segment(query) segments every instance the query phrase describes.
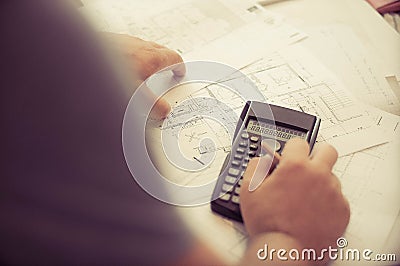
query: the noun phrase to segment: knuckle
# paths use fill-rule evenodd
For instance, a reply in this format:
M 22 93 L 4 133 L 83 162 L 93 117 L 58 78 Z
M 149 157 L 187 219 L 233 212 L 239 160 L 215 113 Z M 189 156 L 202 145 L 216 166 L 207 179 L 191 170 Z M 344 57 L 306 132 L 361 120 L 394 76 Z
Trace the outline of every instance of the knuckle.
M 312 167 L 312 172 L 313 170 L 314 174 L 317 178 L 324 179 L 328 180 L 331 176 L 332 174 L 330 168 L 326 166 L 321 166 L 321 165 L 317 167 L 315 166 Z
M 297 158 L 291 158 L 290 160 L 286 161 L 285 166 L 286 167 L 288 171 L 292 171 L 296 173 L 297 172 L 303 172 L 307 167 L 307 162 L 305 159 Z
M 336 149 L 337 148 L 334 148 L 331 144 L 327 143 L 325 143 L 323 144 L 325 148 L 329 150 L 330 152 L 331 153 L 337 157 L 338 157 L 338 153 Z
M 173 64 L 174 63 L 184 62 L 183 61 L 183 60 L 181 56 L 175 51 L 170 50 L 172 51 Z
M 160 63 L 160 59 L 157 55 L 156 53 L 151 52 L 150 51 L 144 60 L 143 59 L 142 66 L 143 71 L 146 75 L 146 78 L 159 70 Z
M 159 48 L 165 48 L 165 46 L 164 46 L 152 41 L 149 41 L 149 44 L 154 47 Z
M 167 66 L 171 65 L 176 64 L 183 61 L 180 55 L 176 52 L 172 50 L 168 49 L 164 49 L 164 62 L 165 66 Z
M 341 194 L 338 188 L 334 182 L 326 182 L 326 192 L 329 199 L 336 200 L 340 198 L 338 197 L 342 195 Z M 324 178 L 323 180 L 325 180 Z
M 150 56 L 149 59 L 149 63 L 150 67 L 154 69 L 158 69 L 160 65 L 162 60 L 161 59 L 159 55 L 156 51 L 152 51 Z
M 320 184 L 324 187 L 323 191 L 324 190 L 326 194 L 326 197 L 335 202 L 342 204 L 343 198 L 341 191 L 339 179 L 338 181 L 337 178 L 320 178 Z
M 291 139 L 290 139 L 285 146 L 288 145 L 300 145 L 309 146 L 308 142 L 306 140 L 296 137 Z

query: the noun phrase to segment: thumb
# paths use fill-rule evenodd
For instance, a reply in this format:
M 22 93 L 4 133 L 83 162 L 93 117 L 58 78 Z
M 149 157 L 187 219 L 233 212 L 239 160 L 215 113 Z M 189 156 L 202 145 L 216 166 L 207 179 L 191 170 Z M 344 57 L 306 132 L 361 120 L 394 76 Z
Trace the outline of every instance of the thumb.
M 171 111 L 171 107 L 169 103 L 164 99 L 162 98 L 158 98 L 153 108 L 150 113 L 150 118 L 157 120 L 162 120 L 166 118 L 170 112 Z
M 142 84 L 139 86 L 145 86 L 145 88 L 141 91 L 142 101 L 148 103 L 152 105 L 152 108 L 150 112 L 150 118 L 154 120 L 162 120 L 166 118 L 170 112 L 171 111 L 171 107 L 168 101 L 166 100 L 162 97 L 157 96 L 147 85 L 144 81 L 140 80 L 136 80 L 137 84 Z

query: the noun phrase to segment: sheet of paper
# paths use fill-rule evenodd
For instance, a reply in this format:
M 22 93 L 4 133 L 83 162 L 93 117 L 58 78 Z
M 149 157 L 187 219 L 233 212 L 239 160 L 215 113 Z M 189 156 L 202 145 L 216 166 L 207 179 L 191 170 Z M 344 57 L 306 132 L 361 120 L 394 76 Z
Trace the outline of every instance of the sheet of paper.
M 392 129 L 396 131 L 393 140 L 389 143 L 368 149 L 363 151 L 339 158 L 334 168 L 334 172 L 341 180 L 343 192 L 349 200 L 352 214 L 349 226 L 345 236 L 352 247 L 373 249 L 377 253 L 386 251 L 382 249 L 397 217 L 400 209 L 400 195 L 398 192 L 400 188 L 400 167 L 398 163 L 398 159 L 400 155 L 400 129 Z M 399 117 L 391 117 L 387 114 L 387 119 L 390 119 L 398 125 L 400 121 Z
M 348 242 L 348 248 L 357 248 L 361 250 L 365 248 L 373 250 L 374 254 L 380 253 L 399 252 L 395 247 L 390 250 L 384 248 L 384 244 L 391 231 L 394 222 L 399 213 L 400 196 L 398 192 L 400 185 L 400 167 L 397 161 L 400 155 L 400 141 L 395 141 L 339 158 L 335 167 L 334 172 L 342 182 L 343 192 L 348 199 L 351 207 L 351 219 L 345 237 Z M 209 205 L 190 208 L 180 208 L 179 211 L 186 222 L 196 235 L 208 243 L 224 258 L 229 262 L 233 263 L 238 262 L 245 251 L 248 240 L 247 234 L 242 224 L 222 218 L 212 212 Z M 332 265 L 365 265 L 365 261 L 336 261 Z M 399 130 L 397 129 L 396 137 L 400 140 Z M 375 262 L 370 265 L 381 265 Z M 201 226 L 198 226 L 198 221 L 201 221 Z M 382 265 L 388 265 L 386 261 Z M 400 121 L 396 116 L 395 120 Z
M 391 138 L 383 130 L 382 118 L 374 109 L 364 105 L 354 99 L 337 78 L 322 65 L 306 50 L 298 46 L 291 46 L 266 57 L 243 70 L 258 86 L 265 96 L 268 102 L 277 104 L 301 111 L 317 115 L 322 121 L 319 132 L 318 141 L 326 141 L 334 145 L 341 156 L 387 142 Z
M 386 76 L 385 78 L 390 87 L 395 95 L 396 95 L 397 99 L 400 99 L 400 82 L 395 75 L 389 75 L 391 76 Z
M 250 64 L 259 59 L 260 55 L 268 51 L 270 52 L 275 51 L 289 44 L 295 43 L 305 38 L 305 35 L 299 32 L 295 29 L 285 24 L 270 25 L 266 26 L 265 21 L 257 21 L 248 24 L 234 31 L 229 33 L 222 37 L 211 42 L 188 53 L 183 56 L 185 61 L 206 60 L 220 62 L 238 68 Z
M 347 29 L 319 29 L 325 46 L 340 59 L 333 63 L 339 67 L 332 70 L 344 81 L 344 86 L 317 61 L 306 52 L 293 49 L 267 55 L 261 60 L 244 70 L 271 102 L 316 114 L 323 119 L 319 141 L 330 141 L 340 150 L 341 156 L 334 170 L 341 180 L 344 192 L 349 199 L 352 210 L 352 218 L 346 234 L 351 247 L 381 248 L 398 213 L 399 166 L 396 160 L 399 156 L 399 118 L 360 104 L 351 97 L 344 87 L 352 91 L 354 95 L 365 102 L 393 113 L 399 113 L 400 108 L 387 86 L 381 79 L 382 73 L 376 73 L 370 58 L 360 44 Z M 88 3 L 83 12 L 94 20 L 100 30 L 127 33 L 158 42 L 178 51 L 187 59 L 217 59 L 240 68 L 260 57 L 261 48 L 236 50 L 241 47 L 247 48 L 245 40 L 253 43 L 259 39 L 266 40 L 271 36 L 276 36 L 275 45 L 266 46 L 266 50 L 274 51 L 277 45 L 292 43 L 303 39 L 305 35 L 286 25 L 277 17 L 263 13 L 261 19 L 259 10 L 243 2 L 237 8 L 232 5 L 227 9 L 224 1 L 212 1 L 213 11 L 208 8 L 210 0 L 202 1 L 157 1 L 150 4 L 145 1 L 109 1 L 99 0 Z M 190 174 L 171 167 L 162 157 L 155 158 L 162 172 L 166 172 L 173 182 L 187 185 L 203 183 L 217 177 L 223 160 L 230 149 L 231 140 L 219 125 L 201 117 L 193 123 L 187 124 L 177 136 L 189 158 L 211 151 L 198 145 L 198 139 L 208 135 L 216 140 L 216 155 L 214 163 L 200 173 Z M 243 253 L 247 242 L 247 235 L 242 225 L 225 219 L 212 213 L 208 204 L 199 207 L 179 209 L 183 218 L 198 236 L 204 239 L 230 262 L 236 262 Z M 173 106 L 190 97 L 207 96 L 226 102 L 239 113 L 244 103 L 237 95 L 218 89 L 200 85 L 185 89 L 186 93 L 172 92 L 167 97 Z M 156 122 L 149 122 L 149 142 L 159 143 L 161 130 Z M 180 126 L 179 116 L 169 120 L 168 126 Z M 345 36 L 349 41 L 344 44 L 335 37 L 338 32 Z M 234 125 L 236 121 L 234 117 L 228 117 L 225 123 Z M 398 75 L 397 69 L 384 75 Z M 352 72 L 341 73 L 340 66 L 343 62 L 342 68 Z M 155 145 L 153 153 L 157 153 L 160 146 Z M 360 54 L 350 54 L 352 50 L 359 50 Z M 215 112 L 222 112 L 216 105 Z M 247 34 L 245 38 L 240 38 L 243 34 Z
M 215 179 L 219 175 L 219 171 L 225 158 L 231 147 L 231 137 L 227 128 L 235 128 L 240 113 L 245 103 L 243 99 L 236 94 L 222 86 L 212 85 L 200 83 L 190 83 L 176 88 L 167 93 L 164 97 L 173 107 L 172 112 L 165 121 L 149 121 L 146 134 L 150 144 L 152 158 L 156 161 L 160 172 L 164 174 L 170 181 L 180 185 L 199 185 L 207 183 Z M 162 131 L 170 137 L 177 139 L 181 150 L 187 158 L 199 158 L 203 155 L 209 153 L 215 153 L 215 158 L 212 164 L 202 171 L 189 173 L 174 166 L 170 162 L 164 155 L 161 133 Z M 216 99 L 236 111 L 235 115 L 231 114 L 227 115 L 224 110 L 221 104 L 205 106 L 200 104 L 195 100 L 202 97 Z M 215 121 L 206 117 L 198 116 L 201 109 L 220 117 L 220 122 Z M 205 145 L 201 145 L 200 140 L 209 137 L 216 143 L 214 149 Z M 177 109 L 173 109 L 184 100 L 188 100 L 184 106 Z M 185 121 L 188 113 L 193 119 L 189 121 Z M 178 134 L 176 128 L 180 129 Z
M 251 23 L 258 22 L 263 24 L 262 32 L 250 36 L 251 43 L 242 47 L 241 54 L 251 49 L 251 45 L 265 32 L 274 31 L 275 38 L 268 41 L 284 38 L 289 42 L 294 42 L 304 39 L 306 35 L 283 23 L 282 18 L 267 11 L 250 1 L 233 1 L 221 0 L 187 1 L 179 0 L 163 1 L 159 0 L 151 1 L 140 1 L 122 0 L 116 1 L 100 0 L 98 1 L 86 1 L 85 6 L 82 11 L 93 23 L 98 30 L 129 34 L 161 44 L 182 54 L 190 52 L 245 26 Z M 257 32 L 256 28 L 251 32 Z
M 385 119 L 379 112 L 360 103 L 353 99 L 333 76 L 306 51 L 300 47 L 292 46 L 279 52 L 274 53 L 243 69 L 250 79 L 254 81 L 269 102 L 275 104 L 317 115 L 322 121 L 319 132 L 318 141 L 327 141 L 334 145 L 341 156 L 349 154 L 390 141 L 392 135 L 387 133 L 386 129 L 393 126 L 387 124 Z M 171 138 L 179 138 L 180 147 L 188 158 L 199 158 L 204 153 L 217 151 L 217 162 L 221 165 L 223 159 L 230 150 L 231 138 L 226 131 L 226 124 L 234 128 L 238 117 L 225 117 L 218 105 L 209 107 L 211 112 L 218 113 L 217 117 L 224 117 L 225 121 L 222 126 L 206 117 L 199 117 L 195 120 L 182 126 L 188 112 L 194 117 L 198 116 L 199 108 L 205 108 L 193 102 L 186 110 L 173 110 L 170 116 L 161 124 L 154 127 L 153 143 L 159 143 L 157 150 L 152 153 L 161 160 L 158 167 L 176 182 L 193 185 L 199 182 L 208 182 L 218 175 L 219 168 L 214 165 L 208 168 L 204 172 L 188 174 L 170 164 L 167 158 L 163 158 L 164 153 L 160 142 L 161 130 L 166 134 L 174 134 Z M 181 88 L 173 90 L 165 96 L 173 108 L 180 102 L 186 99 L 194 99 L 200 97 L 211 97 L 231 107 L 239 113 L 245 104 L 243 99 L 229 90 L 215 85 L 210 86 L 189 84 Z M 199 138 L 211 137 L 217 145 L 216 149 L 211 150 L 199 146 Z M 179 137 L 176 132 L 168 129 L 183 127 Z
M 396 115 L 400 115 L 400 104 L 399 100 L 395 95 L 390 86 L 385 78 L 387 76 L 400 76 L 400 60 L 395 64 L 390 65 L 376 53 L 375 47 L 371 47 L 366 43 L 362 43 L 348 26 L 337 24 L 321 27 L 314 27 L 306 31 L 313 36 L 313 40 L 307 43 L 307 47 L 312 50 L 315 55 L 336 74 L 352 94 L 361 101 Z M 400 53 L 392 54 L 392 58 L 398 58 Z M 324 50 L 319 48 L 324 46 Z
M 377 252 L 381 249 L 390 231 L 399 211 L 398 201 L 399 177 L 400 170 L 394 161 L 398 158 L 399 142 L 395 141 L 399 136 L 399 118 L 377 109 L 366 106 L 353 99 L 337 79 L 306 51 L 300 47 L 291 46 L 267 56 L 242 70 L 255 82 L 268 99 L 273 103 L 315 114 L 322 118 L 319 141 L 327 141 L 332 143 L 338 148 L 341 155 L 334 171 L 343 183 L 343 191 L 349 199 L 352 210 L 352 218 L 346 235 L 351 246 L 355 248 L 370 248 Z M 241 224 L 221 218 L 211 212 L 209 205 L 198 207 L 180 209 L 184 218 L 196 233 L 221 252 L 221 256 L 233 262 L 239 259 L 245 249 L 247 241 L 247 234 Z M 217 176 L 224 157 L 229 150 L 230 141 L 220 131 L 216 140 L 218 153 L 216 163 L 206 170 L 196 174 L 190 174 L 171 168 L 165 161 L 161 164 L 167 176 L 170 172 L 177 183 L 186 180 L 188 184 L 197 184 L 209 181 Z M 204 118 L 183 128 L 180 136 L 192 152 L 190 156 L 200 156 L 200 151 L 207 152 L 207 150 L 190 143 L 190 139 L 214 132 L 218 132 L 218 126 L 210 123 Z M 244 103 L 238 98 L 223 91 L 213 90 L 199 86 L 185 91 L 190 95 L 171 95 L 171 99 L 181 100 L 187 97 L 195 97 L 199 95 L 206 95 L 231 104 L 239 111 Z M 172 124 L 179 124 L 179 120 L 171 120 Z M 202 226 L 198 227 L 198 219 L 202 219 Z M 375 223 L 379 223 L 379 229 L 375 229 Z M 233 117 L 229 123 L 235 123 Z M 192 109 L 194 116 L 197 110 Z M 158 141 L 156 136 L 153 140 Z

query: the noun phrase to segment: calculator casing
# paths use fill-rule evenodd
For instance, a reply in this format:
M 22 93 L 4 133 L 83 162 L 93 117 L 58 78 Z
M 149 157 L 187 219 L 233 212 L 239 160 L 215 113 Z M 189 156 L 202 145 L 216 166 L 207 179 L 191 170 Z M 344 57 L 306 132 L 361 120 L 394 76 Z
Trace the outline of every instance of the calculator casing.
M 288 129 L 292 129 L 298 132 L 304 132 L 303 138 L 308 141 L 311 151 L 316 140 L 321 120 L 315 116 L 302 112 L 270 104 L 254 101 L 248 101 L 245 106 L 240 116 L 240 118 L 235 130 L 231 151 L 225 159 L 215 187 L 213 193 L 211 204 L 211 209 L 215 212 L 228 218 L 238 221 L 243 222 L 240 209 L 239 201 L 239 193 L 241 181 L 249 159 L 260 155 L 261 151 L 261 135 L 246 132 L 249 136 L 247 143 L 253 147 L 253 151 L 248 147 L 241 149 L 239 144 L 243 144 L 241 133 L 246 129 L 250 120 L 256 120 L 268 123 L 274 124 L 278 127 Z M 245 149 L 245 153 L 243 153 L 243 159 L 239 161 L 236 156 L 241 157 L 235 153 L 239 148 L 241 152 Z M 276 151 L 280 153 L 284 147 L 285 141 L 279 140 L 274 140 L 279 142 L 280 149 Z M 232 176 L 228 173 L 232 172 L 236 173 L 237 171 L 230 168 L 238 169 L 240 173 L 238 176 Z M 257 117 L 256 114 L 265 114 L 268 109 L 272 110 L 264 117 Z M 233 161 L 237 162 L 240 161 L 240 166 L 232 166 Z M 236 178 L 234 184 L 228 183 L 225 180 L 233 181 L 232 177 Z M 232 185 L 232 190 L 227 193 L 226 188 Z M 250 139 L 255 140 L 258 136 L 258 142 L 248 140 Z M 258 147 L 257 150 L 254 150 L 254 144 Z M 229 194 L 229 200 L 225 200 L 228 196 L 224 194 Z

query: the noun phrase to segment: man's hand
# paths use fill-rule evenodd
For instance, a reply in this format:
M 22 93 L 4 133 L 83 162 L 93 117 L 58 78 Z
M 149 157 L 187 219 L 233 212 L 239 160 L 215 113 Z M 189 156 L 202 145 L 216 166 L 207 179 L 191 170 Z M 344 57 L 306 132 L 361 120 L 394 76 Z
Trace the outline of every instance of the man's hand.
M 158 71 L 164 68 L 175 64 L 182 63 L 182 57 L 176 52 L 156 43 L 148 41 L 145 41 L 139 38 L 123 34 L 109 33 L 103 33 L 103 37 L 116 49 L 120 52 L 125 60 L 130 72 L 137 76 L 139 84 Z M 166 100 L 159 98 L 156 102 L 155 106 L 151 113 L 152 118 L 158 119 L 162 119 L 166 117 L 170 111 L 170 105 Z M 184 64 L 180 64 L 172 70 L 176 76 L 181 76 L 185 75 L 185 69 Z M 155 101 L 157 97 L 150 91 L 146 98 L 151 101 Z
M 139 79 L 143 81 L 156 72 L 168 66 L 183 62 L 181 56 L 176 52 L 156 43 L 150 41 L 146 41 L 139 38 L 124 34 L 108 33 L 103 33 L 104 37 L 116 48 L 122 53 L 131 69 L 132 73 L 136 73 Z M 185 69 L 181 67 L 173 70 L 175 75 L 182 76 L 185 74 Z
M 332 168 L 337 159 L 337 152 L 332 146 L 325 144 L 317 146 L 310 158 L 309 155 L 309 145 L 305 140 L 293 139 L 288 141 L 282 154 L 281 160 L 278 166 L 271 175 L 267 177 L 257 190 L 249 193 L 248 189 L 249 183 L 259 161 L 257 158 L 251 160 L 245 174 L 241 190 L 241 210 L 245 224 L 250 236 L 256 236 L 260 234 L 271 232 L 283 233 L 296 240 L 305 248 L 313 248 L 317 250 L 330 246 L 335 247 L 336 239 L 344 233 L 350 218 L 349 204 L 342 194 L 340 182 L 332 172 Z

